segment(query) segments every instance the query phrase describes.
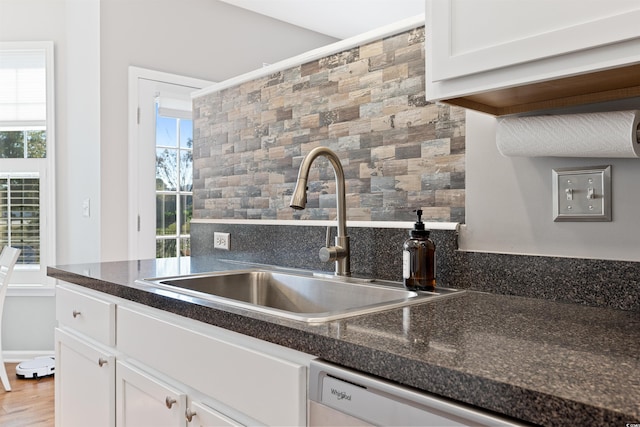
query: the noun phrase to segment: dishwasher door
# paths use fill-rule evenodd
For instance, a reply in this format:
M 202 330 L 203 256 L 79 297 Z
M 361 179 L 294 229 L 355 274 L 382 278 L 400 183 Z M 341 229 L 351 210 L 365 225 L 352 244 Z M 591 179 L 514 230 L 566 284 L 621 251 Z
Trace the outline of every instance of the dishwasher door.
M 519 425 L 487 413 L 424 394 L 402 386 L 319 360 L 313 360 L 310 367 L 309 396 L 309 426 L 317 427 L 322 426 L 439 426 L 515 426 Z

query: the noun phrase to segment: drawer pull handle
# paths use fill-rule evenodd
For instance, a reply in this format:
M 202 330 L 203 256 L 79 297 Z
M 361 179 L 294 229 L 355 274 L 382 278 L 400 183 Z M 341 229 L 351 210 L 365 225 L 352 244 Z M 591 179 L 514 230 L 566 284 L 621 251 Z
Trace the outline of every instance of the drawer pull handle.
M 74 319 L 75 318 L 80 315 L 81 315 L 81 312 L 76 310 L 75 309 L 72 313 Z
M 171 409 L 174 404 L 177 403 L 177 400 L 172 398 L 173 397 L 167 396 L 165 400 L 166 407 L 169 409 Z
M 107 360 L 103 358 L 99 358 L 98 361 L 98 363 L 99 367 L 103 367 L 104 365 L 108 363 L 108 361 Z
M 189 408 L 187 408 L 185 412 L 185 416 L 188 422 L 192 422 L 193 417 L 196 415 L 196 412 L 193 411 Z

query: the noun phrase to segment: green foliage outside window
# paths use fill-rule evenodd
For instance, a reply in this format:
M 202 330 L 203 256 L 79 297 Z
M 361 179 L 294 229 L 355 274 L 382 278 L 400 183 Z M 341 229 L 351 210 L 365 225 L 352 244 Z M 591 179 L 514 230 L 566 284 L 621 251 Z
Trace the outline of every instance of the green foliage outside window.
M 42 130 L 35 131 L 25 130 L 19 130 L 17 131 L 0 131 L 0 158 L 46 158 L 46 131 Z

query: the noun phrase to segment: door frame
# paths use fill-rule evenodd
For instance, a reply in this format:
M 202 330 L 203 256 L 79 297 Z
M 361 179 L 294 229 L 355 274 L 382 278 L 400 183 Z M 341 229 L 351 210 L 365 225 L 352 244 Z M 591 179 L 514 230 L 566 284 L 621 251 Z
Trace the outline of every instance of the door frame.
M 137 191 L 139 185 L 137 173 L 138 161 L 138 104 L 139 80 L 143 79 L 157 81 L 171 84 L 194 87 L 194 91 L 215 84 L 215 82 L 133 66 L 129 66 L 128 71 L 128 173 L 129 180 L 128 187 L 128 260 L 139 259 L 138 244 L 138 215 L 139 209 Z

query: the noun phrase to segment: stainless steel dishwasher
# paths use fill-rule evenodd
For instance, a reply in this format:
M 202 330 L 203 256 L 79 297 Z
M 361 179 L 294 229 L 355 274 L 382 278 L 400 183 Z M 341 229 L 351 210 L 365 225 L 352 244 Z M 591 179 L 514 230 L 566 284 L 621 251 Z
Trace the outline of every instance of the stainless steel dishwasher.
M 309 426 L 425 426 L 515 426 L 520 425 L 484 412 L 421 393 L 399 385 L 319 360 L 311 361 L 309 388 Z

